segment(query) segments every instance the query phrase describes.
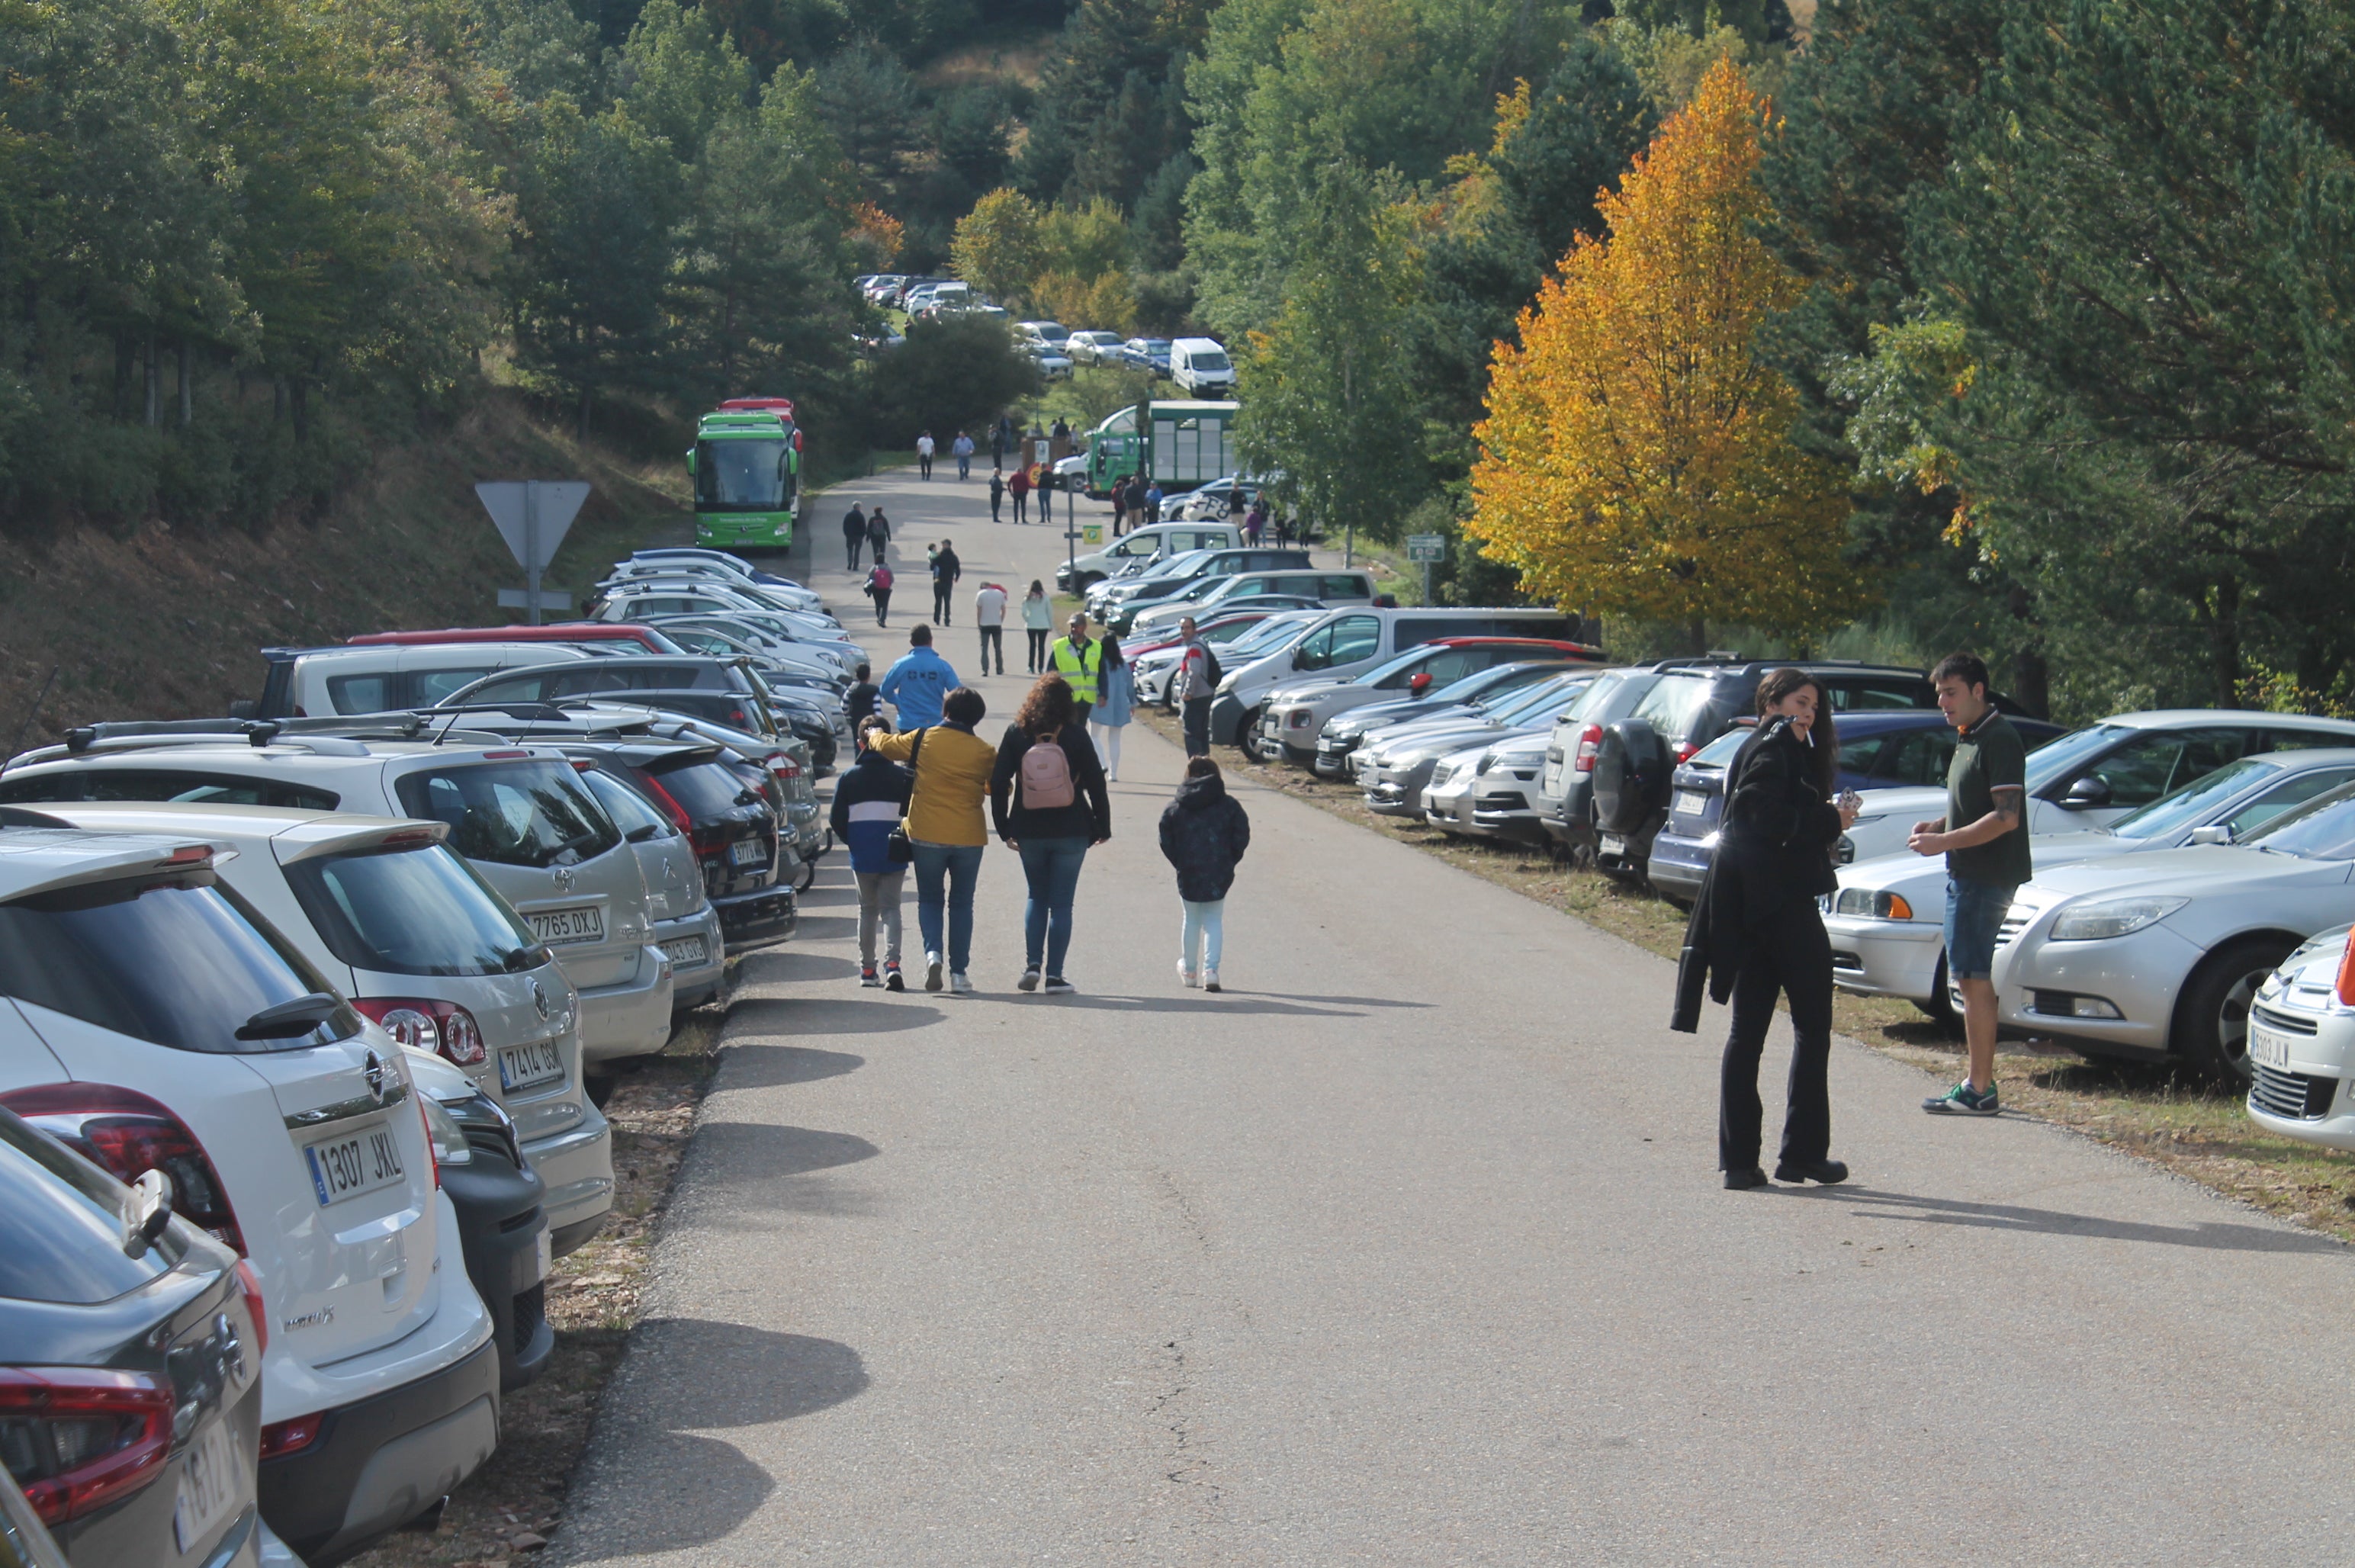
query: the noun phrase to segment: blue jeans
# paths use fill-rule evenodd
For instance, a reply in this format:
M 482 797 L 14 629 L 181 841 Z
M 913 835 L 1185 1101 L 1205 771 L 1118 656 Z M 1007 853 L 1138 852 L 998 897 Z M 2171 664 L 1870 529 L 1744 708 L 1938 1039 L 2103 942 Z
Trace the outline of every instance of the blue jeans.
M 1189 971 L 1217 971 L 1221 958 L 1223 925 L 1223 900 L 1202 901 L 1181 900 L 1183 917 L 1181 927 L 1181 962 Z
M 1044 960 L 1044 970 L 1049 978 L 1061 978 L 1071 935 L 1072 906 L 1078 880 L 1090 843 L 1082 837 L 1060 837 L 1021 839 L 1019 851 L 1028 888 L 1025 924 L 1027 967 L 1037 970 Z
M 1945 924 L 1945 936 L 1949 976 L 1955 980 L 1991 977 L 1993 955 L 2001 924 L 2012 901 L 2016 887 L 1985 883 L 1950 875 Z
M 984 851 L 983 846 L 945 846 L 917 840 L 913 845 L 921 939 L 927 955 L 944 953 L 951 974 L 964 974 L 970 958 L 975 887 Z M 947 945 L 943 944 L 943 903 L 947 904 Z

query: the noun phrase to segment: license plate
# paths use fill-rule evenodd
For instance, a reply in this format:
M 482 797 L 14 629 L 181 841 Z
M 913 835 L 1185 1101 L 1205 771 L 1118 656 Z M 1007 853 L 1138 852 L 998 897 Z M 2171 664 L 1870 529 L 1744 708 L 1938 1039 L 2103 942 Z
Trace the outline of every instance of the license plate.
M 245 1466 L 229 1421 L 217 1419 L 187 1451 L 178 1482 L 172 1520 L 178 1552 L 185 1555 L 201 1546 L 245 1492 Z
M 2254 1065 L 2282 1072 L 2289 1071 L 2290 1037 L 2284 1033 L 2254 1022 L 2249 1027 L 2247 1043 L 2248 1057 Z
M 1672 808 L 1676 812 L 1700 816 L 1705 812 L 1708 797 L 1704 792 L 1695 791 L 1680 791 L 1675 795 Z
M 527 916 L 538 941 L 549 945 L 602 942 L 604 937 L 603 912 L 600 906 L 591 905 L 531 912 Z
M 1625 853 L 1627 842 L 1624 837 L 1613 834 L 1600 834 L 1599 838 L 1599 847 L 1602 853 L 1618 855 Z
M 317 1200 L 323 1207 L 400 1182 L 404 1176 L 398 1146 L 389 1123 L 379 1122 L 353 1132 L 345 1133 L 310 1144 L 304 1150 Z
M 534 1283 L 545 1281 L 552 1272 L 552 1233 L 544 1226 L 536 1238 L 536 1262 L 538 1272 Z
M 766 862 L 769 857 L 768 847 L 757 838 L 738 840 L 730 846 L 730 858 L 731 865 L 740 868 Z
M 708 960 L 708 949 L 706 941 L 701 935 L 670 941 L 661 944 L 664 952 L 675 965 L 685 966 L 700 965 Z
M 511 1093 L 562 1078 L 566 1073 L 559 1047 L 553 1040 L 537 1043 L 504 1048 L 498 1051 L 498 1066 L 503 1090 Z

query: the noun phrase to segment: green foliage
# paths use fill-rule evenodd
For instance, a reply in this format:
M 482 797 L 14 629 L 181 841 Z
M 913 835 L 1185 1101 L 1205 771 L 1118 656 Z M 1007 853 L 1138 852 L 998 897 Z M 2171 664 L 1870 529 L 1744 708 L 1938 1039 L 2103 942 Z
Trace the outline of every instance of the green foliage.
M 1041 387 L 1035 363 L 1018 352 L 1002 324 L 976 317 L 951 316 L 939 321 L 911 323 L 904 344 L 879 356 L 869 368 L 865 379 L 866 410 L 862 422 L 876 450 L 909 447 L 921 431 L 929 429 L 945 442 L 947 431 L 983 429 L 1020 399 L 1035 396 Z

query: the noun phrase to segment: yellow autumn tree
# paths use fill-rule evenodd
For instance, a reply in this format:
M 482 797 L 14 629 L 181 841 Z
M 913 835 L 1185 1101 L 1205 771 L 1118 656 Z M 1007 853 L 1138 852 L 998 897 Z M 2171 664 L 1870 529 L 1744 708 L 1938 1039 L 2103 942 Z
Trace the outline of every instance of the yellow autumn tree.
M 1732 61 L 1721 59 L 1621 183 L 1598 199 L 1609 238 L 1582 237 L 1519 321 L 1520 346 L 1497 345 L 1473 480 L 1476 510 L 1466 528 L 1488 556 L 1517 566 L 1530 592 L 1603 614 L 1684 624 L 1700 650 L 1711 620 L 1805 635 L 1840 624 L 1870 602 L 1870 585 L 1840 559 L 1849 499 L 1842 471 L 1793 444 L 1797 400 L 1786 380 L 1755 356 L 1753 342 L 1766 315 L 1793 303 L 1800 285 L 1754 235 L 1769 206 L 1755 178 L 1770 111 Z

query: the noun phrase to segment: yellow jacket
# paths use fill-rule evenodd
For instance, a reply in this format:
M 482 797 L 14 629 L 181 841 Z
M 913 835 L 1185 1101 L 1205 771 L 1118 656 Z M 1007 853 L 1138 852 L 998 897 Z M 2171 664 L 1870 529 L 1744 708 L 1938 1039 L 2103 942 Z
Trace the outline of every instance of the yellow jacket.
M 1098 680 L 1103 656 L 1101 640 L 1090 640 L 1083 649 L 1074 645 L 1068 635 L 1055 639 L 1050 650 L 1052 665 L 1071 687 L 1076 700 L 1092 705 L 1098 699 Z
M 997 750 L 968 731 L 942 724 L 926 730 L 873 737 L 869 748 L 889 760 L 904 763 L 915 752 L 918 737 L 924 739 L 904 828 L 911 840 L 950 846 L 982 846 L 988 840 L 985 810 Z

